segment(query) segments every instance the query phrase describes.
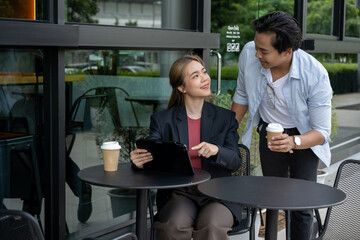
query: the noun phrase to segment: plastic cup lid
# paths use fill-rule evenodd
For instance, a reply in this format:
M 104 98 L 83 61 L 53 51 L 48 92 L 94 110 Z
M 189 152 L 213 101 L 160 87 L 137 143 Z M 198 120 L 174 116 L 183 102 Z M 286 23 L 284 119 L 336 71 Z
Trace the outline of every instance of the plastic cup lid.
M 281 124 L 277 123 L 269 123 L 267 127 L 266 126 L 266 131 L 271 132 L 283 132 L 284 130 Z
M 110 141 L 112 142 L 105 142 L 101 145 L 101 149 L 110 150 L 114 150 L 121 149 L 121 147 L 118 142 L 114 141 Z

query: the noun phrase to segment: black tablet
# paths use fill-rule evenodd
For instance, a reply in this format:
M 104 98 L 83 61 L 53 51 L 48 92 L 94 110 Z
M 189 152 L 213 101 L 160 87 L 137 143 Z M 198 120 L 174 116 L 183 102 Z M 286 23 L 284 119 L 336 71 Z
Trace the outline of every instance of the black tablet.
M 153 157 L 153 160 L 145 164 L 144 165 L 144 170 L 151 171 L 155 171 L 169 173 L 174 174 L 179 173 L 177 174 L 193 175 L 194 173 L 191 162 L 186 145 L 181 143 L 175 142 L 171 142 L 155 140 L 140 139 L 136 141 L 136 148 L 145 149 L 151 153 Z

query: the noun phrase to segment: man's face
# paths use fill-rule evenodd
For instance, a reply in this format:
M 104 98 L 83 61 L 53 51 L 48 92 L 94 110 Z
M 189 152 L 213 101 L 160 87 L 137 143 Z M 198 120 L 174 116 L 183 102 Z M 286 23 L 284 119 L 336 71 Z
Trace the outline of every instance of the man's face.
M 280 66 L 286 62 L 287 62 L 289 56 L 292 52 L 290 48 L 287 50 L 281 53 L 279 53 L 277 49 L 276 49 L 272 46 L 272 42 L 274 41 L 276 35 L 273 32 L 261 33 L 256 32 L 254 40 L 255 42 L 256 57 L 258 58 L 263 68 L 275 68 Z

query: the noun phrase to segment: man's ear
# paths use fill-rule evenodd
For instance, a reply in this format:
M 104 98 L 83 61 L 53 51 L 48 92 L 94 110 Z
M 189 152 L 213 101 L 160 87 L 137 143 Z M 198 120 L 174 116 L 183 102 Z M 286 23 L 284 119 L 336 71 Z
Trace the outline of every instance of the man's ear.
M 287 57 L 291 55 L 292 55 L 293 51 L 292 48 L 288 48 L 288 49 L 284 51 L 284 56 Z

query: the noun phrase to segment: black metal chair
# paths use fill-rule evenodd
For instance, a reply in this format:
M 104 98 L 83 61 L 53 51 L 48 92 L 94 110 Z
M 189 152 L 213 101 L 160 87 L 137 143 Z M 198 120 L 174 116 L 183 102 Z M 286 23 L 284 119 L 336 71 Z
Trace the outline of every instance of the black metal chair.
M 233 229 L 228 232 L 229 236 L 242 234 L 248 232 L 249 232 L 249 238 L 251 239 L 255 239 L 255 218 L 251 217 L 253 213 L 255 210 L 248 207 L 243 207 L 243 217 L 237 226 L 233 227 Z M 249 176 L 250 174 L 250 152 L 248 148 L 244 145 L 242 144 L 238 144 L 242 159 L 242 165 L 239 170 L 238 170 L 233 174 L 236 176 Z
M 115 128 L 119 128 L 123 126 L 120 120 L 120 113 L 119 108 L 120 104 L 118 99 L 121 94 L 124 95 L 124 99 L 130 95 L 123 89 L 118 87 L 96 87 L 88 90 L 75 100 L 70 111 L 70 118 L 67 123 L 68 130 L 73 131 L 77 129 L 83 131 L 90 130 L 92 126 L 92 122 L 90 108 L 96 109 L 98 115 L 102 114 L 107 107 L 113 124 Z M 139 124 L 132 102 L 126 102 L 126 104 L 129 104 L 135 120 L 137 128 Z M 78 112 L 82 104 L 84 105 L 84 112 L 80 118 Z M 122 104 L 124 104 L 126 100 L 122 100 Z
M 20 198 L 23 202 L 23 210 L 35 216 L 41 226 L 40 216 L 42 205 L 42 191 L 40 173 L 40 166 L 35 149 L 34 140 L 33 135 L 29 134 L 15 133 L 4 133 L 0 151 L 1 155 L 0 157 L 2 162 L 0 169 L 0 209 L 8 209 L 3 202 L 3 198 Z M 14 129 L 10 128 L 11 132 Z
M 22 211 L 14 210 L 10 210 L 0 209 L 0 235 L 2 240 L 44 240 L 43 234 L 36 220 L 29 213 Z
M 326 213 L 324 224 L 322 224 L 319 212 L 315 209 L 316 219 L 317 217 L 319 236 L 315 239 L 327 240 L 350 239 L 359 239 L 360 235 L 360 210 L 359 206 L 360 192 L 360 161 L 358 160 L 349 159 L 341 163 L 337 172 L 334 184 L 334 188 L 342 190 L 347 196 L 346 200 L 343 204 L 329 208 Z
M 123 146 L 125 151 L 121 151 L 121 154 L 129 155 L 132 148 L 132 144 L 139 132 L 139 122 L 132 102 L 125 101 L 125 98 L 130 96 L 125 90 L 119 87 L 96 87 L 98 88 L 93 88 L 86 91 L 74 101 L 70 111 L 69 118 L 67 121 L 67 132 L 91 131 L 97 129 L 98 131 L 101 127 L 103 131 L 104 129 L 99 125 L 100 128 L 96 128 L 97 125 L 102 123 L 103 119 L 107 118 L 112 120 L 107 122 L 106 126 L 110 126 L 113 125 L 113 134 L 123 136 L 124 140 Z M 112 131 L 111 127 L 106 131 Z

